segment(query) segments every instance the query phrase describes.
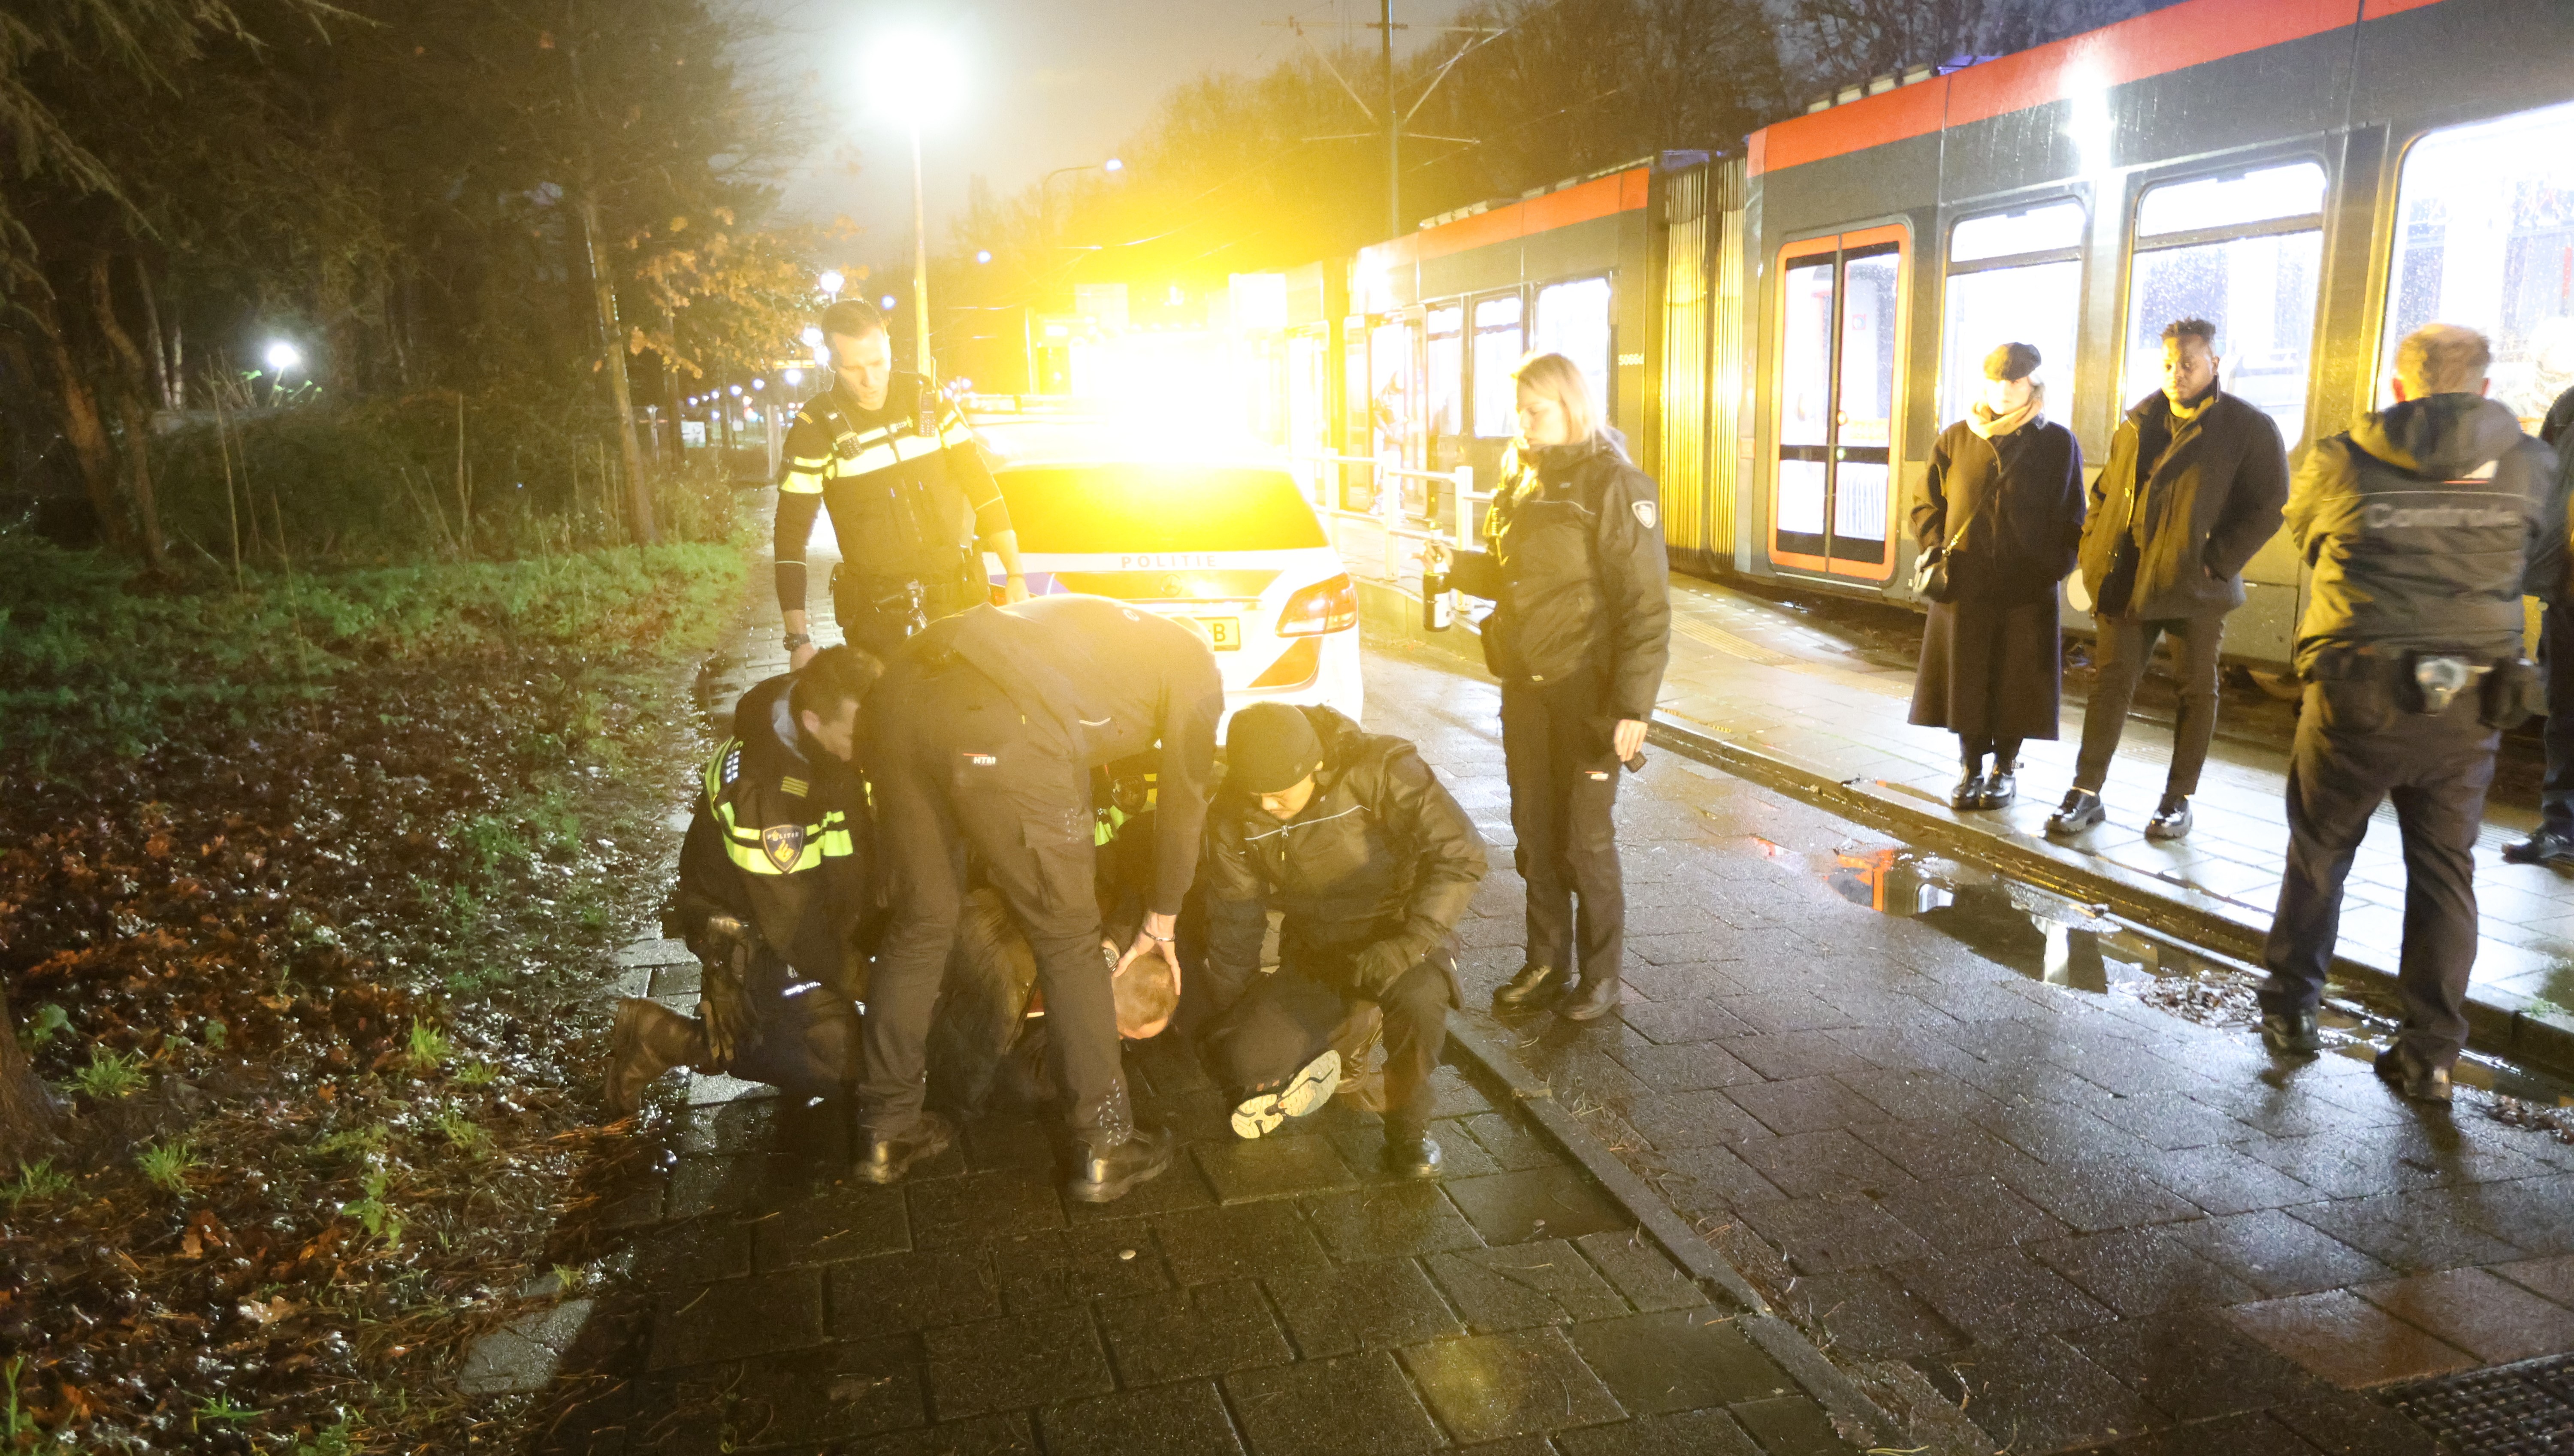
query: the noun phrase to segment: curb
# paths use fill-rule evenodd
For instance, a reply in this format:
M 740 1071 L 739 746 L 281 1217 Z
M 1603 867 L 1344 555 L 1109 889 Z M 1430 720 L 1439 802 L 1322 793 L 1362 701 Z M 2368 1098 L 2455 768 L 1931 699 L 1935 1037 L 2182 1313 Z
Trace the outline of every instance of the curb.
M 2094 868 L 2072 863 L 2021 835 L 2001 835 L 1856 779 L 1847 782 L 1766 751 L 1721 737 L 1658 710 L 1647 741 L 1936 852 L 1977 861 L 2050 892 L 2107 909 L 2121 919 L 2258 968 L 2266 927 L 2237 918 L 2207 896 L 2146 874 L 2111 866 Z M 2574 1077 L 2574 1019 L 2480 997 L 2471 986 L 2466 1007 L 2470 1048 Z M 1419 598 L 1387 583 L 1362 583 L 1363 619 L 1379 632 L 1449 655 L 1481 671 L 1480 655 L 1465 646 L 1478 635 L 1464 624 L 1436 634 L 1422 628 Z M 2398 1005 L 2395 970 L 2337 952 L 2332 963 L 2332 977 L 2357 998 L 2390 1011 Z

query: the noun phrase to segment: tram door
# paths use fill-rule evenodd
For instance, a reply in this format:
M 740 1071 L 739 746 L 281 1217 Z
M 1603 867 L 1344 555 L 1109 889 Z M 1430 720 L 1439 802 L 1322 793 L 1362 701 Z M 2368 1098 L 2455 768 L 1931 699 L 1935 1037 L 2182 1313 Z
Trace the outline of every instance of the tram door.
M 1897 417 L 1904 232 L 1892 226 L 1793 244 L 1783 250 L 1778 449 L 1772 510 L 1771 559 L 1778 564 L 1879 582 L 1892 576 L 1893 433 Z

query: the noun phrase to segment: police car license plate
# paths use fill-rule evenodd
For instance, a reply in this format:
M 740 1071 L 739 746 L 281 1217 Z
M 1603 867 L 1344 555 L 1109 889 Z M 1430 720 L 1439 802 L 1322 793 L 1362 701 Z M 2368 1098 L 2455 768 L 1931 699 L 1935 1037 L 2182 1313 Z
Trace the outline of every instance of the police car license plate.
M 1208 635 L 1213 648 L 1218 651 L 1239 650 L 1243 645 L 1238 618 L 1209 618 L 1202 617 L 1193 619 Z

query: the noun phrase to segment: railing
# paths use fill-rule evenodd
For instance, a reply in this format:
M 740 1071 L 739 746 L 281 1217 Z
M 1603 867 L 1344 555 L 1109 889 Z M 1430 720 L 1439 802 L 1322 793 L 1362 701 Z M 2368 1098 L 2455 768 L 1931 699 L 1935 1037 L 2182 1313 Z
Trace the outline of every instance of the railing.
M 1491 504 L 1493 493 L 1476 491 L 1471 466 L 1444 472 L 1421 471 L 1389 464 L 1377 458 L 1297 454 L 1295 463 L 1326 468 L 1298 474 L 1310 491 L 1314 508 L 1327 521 L 1372 526 L 1382 533 L 1384 579 L 1390 584 L 1401 583 L 1404 565 L 1403 543 L 1435 544 L 1459 550 L 1476 549 L 1476 506 Z M 1372 509 L 1358 512 L 1341 506 L 1335 498 L 1343 467 L 1365 467 Z M 1421 514 L 1407 513 L 1400 482 L 1423 482 Z M 1442 533 L 1438 519 L 1438 487 L 1446 486 L 1452 502 L 1451 531 Z M 1451 610 L 1458 605 L 1451 593 Z

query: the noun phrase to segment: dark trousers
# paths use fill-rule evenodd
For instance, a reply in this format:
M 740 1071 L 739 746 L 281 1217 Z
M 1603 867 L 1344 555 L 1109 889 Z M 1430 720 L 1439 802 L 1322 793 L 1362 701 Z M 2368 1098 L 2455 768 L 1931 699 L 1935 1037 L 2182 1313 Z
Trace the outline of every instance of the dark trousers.
M 1076 1138 L 1104 1151 L 1133 1132 L 1093 874 L 1095 857 L 1089 771 L 1032 732 L 1005 691 L 971 667 L 898 660 L 867 699 L 866 718 L 879 840 L 891 880 L 891 917 L 869 981 L 860 1116 L 866 1129 L 884 1138 L 904 1135 L 916 1125 L 924 1098 L 926 1037 L 959 921 L 969 850 L 1026 935 L 1047 1013 L 1048 1070 Z
M 834 615 L 845 641 L 887 661 L 906 638 L 930 622 L 962 612 L 988 599 L 988 586 L 980 580 L 978 558 L 933 565 L 917 577 L 869 575 L 835 567 L 830 583 Z
M 2542 728 L 2546 765 L 2541 794 L 2541 827 L 2574 836 L 2574 605 L 2550 602 L 2542 610 L 2539 658 L 2549 710 Z
M 1606 715 L 1606 683 L 1586 676 L 1550 685 L 1504 684 L 1501 716 L 1517 867 L 1526 886 L 1526 964 L 1580 970 L 1585 977 L 1617 978 L 1623 961 L 1625 904 L 1613 815 L 1620 768 L 1610 736 L 1615 725 Z
M 743 999 L 748 1023 L 724 1072 L 739 1079 L 767 1083 L 799 1098 L 845 1094 L 858 1082 L 861 1022 L 849 998 L 818 982 L 798 981 L 784 960 L 764 945 L 755 950 L 743 982 Z
M 2376 805 L 2391 795 L 2402 839 L 2407 890 L 2398 973 L 2404 1022 L 2397 1041 L 2410 1061 L 2423 1068 L 2448 1067 L 2464 1047 L 2468 1032 L 2462 1005 L 2479 942 L 2472 855 L 2500 734 L 2480 722 L 2479 695 L 2466 692 L 2438 717 L 2402 712 L 2390 683 L 2368 681 L 2308 684 L 2295 735 L 2285 798 L 2290 837 L 2278 906 L 2262 955 L 2269 977 L 2259 992 L 2264 1011 L 2283 1013 L 2317 1006 L 2336 942 L 2344 881 Z
M 1200 1040 L 1210 1075 L 1238 1097 L 1276 1089 L 1326 1049 L 1342 1049 L 1345 1059 L 1355 1053 L 1361 1038 L 1350 1034 L 1365 998 L 1284 964 L 1277 972 L 1257 977 L 1239 999 L 1212 1019 Z M 1444 1047 L 1446 1014 L 1454 1002 L 1454 980 L 1449 968 L 1425 959 L 1396 980 L 1379 1001 L 1386 1052 L 1386 1120 L 1389 1136 L 1418 1137 L 1427 1126 L 1436 1099 L 1431 1080 Z
M 2177 669 L 2179 705 L 2165 793 L 2180 796 L 2194 794 L 2214 733 L 2219 698 L 2219 661 L 2224 620 L 2222 615 L 2158 621 L 2098 618 L 2093 657 L 2097 681 L 2087 709 L 2073 786 L 2096 793 L 2103 786 L 2138 685 L 2160 637 L 2168 633 L 2180 640 Z

